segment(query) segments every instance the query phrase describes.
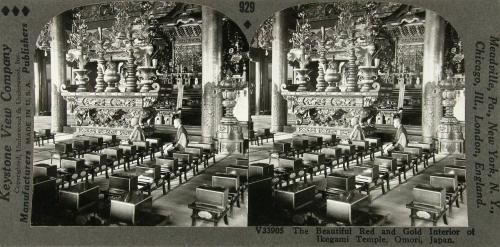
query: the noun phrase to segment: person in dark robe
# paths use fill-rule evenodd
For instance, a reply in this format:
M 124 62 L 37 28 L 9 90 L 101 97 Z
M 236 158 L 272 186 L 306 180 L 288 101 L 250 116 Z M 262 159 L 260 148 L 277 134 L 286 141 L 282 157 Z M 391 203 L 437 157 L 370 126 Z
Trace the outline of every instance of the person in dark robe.
M 401 123 L 401 119 L 399 116 L 395 116 L 393 120 L 393 124 L 396 129 L 397 129 L 392 143 L 384 147 L 384 152 L 388 153 L 389 154 L 389 156 L 392 151 L 402 151 L 408 144 L 408 135 L 406 130 L 402 124 Z
M 129 137 L 129 142 L 140 141 L 145 141 L 145 135 L 143 130 L 139 123 L 139 122 L 138 118 L 132 118 L 131 122 L 131 126 L 135 127 L 134 128 L 130 136 Z
M 177 118 L 175 119 L 174 120 L 174 127 L 178 129 L 177 130 L 176 136 L 173 142 L 169 143 L 164 146 L 164 151 L 169 154 L 174 153 L 172 152 L 178 151 L 183 152 L 188 145 L 189 143 L 188 133 L 182 124 L 181 119 Z
M 359 117 L 355 117 L 351 119 L 351 124 L 353 127 L 353 129 L 349 137 L 349 140 L 364 140 L 365 138 L 364 130 L 363 129 L 360 120 L 359 122 Z

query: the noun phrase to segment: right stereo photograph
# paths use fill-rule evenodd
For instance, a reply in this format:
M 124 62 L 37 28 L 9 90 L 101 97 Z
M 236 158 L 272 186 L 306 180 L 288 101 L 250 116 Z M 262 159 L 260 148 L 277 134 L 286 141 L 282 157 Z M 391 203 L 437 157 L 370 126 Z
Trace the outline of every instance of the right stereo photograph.
M 461 40 L 457 32 L 439 13 L 415 6 L 393 3 L 341 1 L 295 6 L 279 11 L 262 23 L 250 44 L 250 81 L 254 81 L 250 101 L 251 123 L 249 129 L 248 225 L 303 226 L 468 226 L 464 139 L 465 129 L 464 54 Z

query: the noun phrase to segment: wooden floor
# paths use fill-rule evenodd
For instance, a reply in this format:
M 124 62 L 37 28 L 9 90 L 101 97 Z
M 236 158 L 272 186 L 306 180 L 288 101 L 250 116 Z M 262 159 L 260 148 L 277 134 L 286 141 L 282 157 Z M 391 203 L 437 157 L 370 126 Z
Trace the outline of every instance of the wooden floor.
M 398 178 L 390 180 L 390 184 L 391 190 L 383 195 L 380 186 L 370 192 L 372 202 L 370 211 L 382 218 L 376 225 L 387 226 L 410 226 L 409 210 L 404 206 L 412 200 L 412 190 L 418 183 L 429 183 L 429 175 L 438 172 L 442 172 L 445 165 L 453 162 L 454 156 L 437 155 L 435 164 L 429 167 L 424 171 L 413 177 L 410 170 L 407 174 L 408 181 L 398 185 Z M 460 203 L 460 208 L 453 207 L 453 214 L 448 217 L 448 226 L 467 226 L 468 222 L 467 213 L 467 197 L 464 192 L 464 203 Z M 259 146 L 251 145 L 250 150 L 250 163 L 257 162 L 269 162 L 269 155 L 268 151 L 272 146 L 272 142 L 267 143 L 264 140 L 264 145 Z M 324 175 L 320 174 L 313 179 L 314 184 L 318 187 L 325 187 Z M 277 133 L 275 136 L 276 141 L 278 141 L 292 138 L 292 134 L 288 133 Z M 331 223 L 322 216 L 320 211 L 316 217 L 324 224 L 328 225 Z M 432 222 L 425 222 L 417 219 L 416 226 L 432 226 Z M 446 226 L 441 219 L 437 226 Z M 271 159 L 271 163 L 277 165 L 277 159 Z M 423 165 L 421 164 L 418 169 L 423 171 Z

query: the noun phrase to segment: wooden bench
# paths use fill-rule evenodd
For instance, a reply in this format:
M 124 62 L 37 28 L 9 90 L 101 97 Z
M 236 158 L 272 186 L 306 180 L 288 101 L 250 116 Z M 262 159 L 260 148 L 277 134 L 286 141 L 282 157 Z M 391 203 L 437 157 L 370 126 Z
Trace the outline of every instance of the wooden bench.
M 423 154 L 422 148 L 418 147 L 417 147 L 408 146 L 403 148 L 403 152 L 410 153 L 411 155 L 412 162 L 414 163 L 416 172 L 418 173 L 418 164 L 421 162 L 423 162 L 425 168 L 427 167 L 426 163 L 426 159 L 424 159 Z
M 254 130 L 250 130 L 248 134 L 249 135 L 248 140 L 249 138 L 249 143 L 252 144 L 256 144 L 258 146 L 260 145 L 262 141 Z
M 354 168 L 355 179 L 356 183 L 360 185 L 360 192 L 365 191 L 369 196 L 371 188 L 369 185 L 373 183 L 375 187 L 380 186 L 381 186 L 382 192 L 384 195 L 385 193 L 385 189 L 383 185 L 383 182 L 379 184 L 378 182 L 379 176 L 379 166 L 372 164 L 359 164 L 361 165 L 356 165 L 352 168 Z
M 92 177 L 92 181 L 94 181 L 94 177 L 100 172 L 105 172 L 106 176 L 106 178 L 109 178 L 108 171 L 108 169 L 110 166 L 113 174 L 113 168 L 112 164 L 109 163 L 107 159 L 107 154 L 99 153 L 86 153 L 84 156 L 85 164 L 90 172 Z
M 159 151 L 161 156 L 165 155 L 164 154 L 164 151 L 162 147 L 163 146 L 163 142 L 161 138 L 153 138 L 149 137 L 151 138 L 146 138 L 146 142 L 150 143 L 151 151 L 153 153 L 153 157 L 155 157 L 155 153 Z
M 182 170 L 185 174 L 185 179 L 187 182 L 187 172 L 192 169 L 194 177 L 196 174 L 196 170 L 193 165 L 193 161 L 192 159 L 193 155 L 188 153 L 180 152 L 175 152 L 172 154 L 174 159 L 178 159 L 178 163 Z
M 203 159 L 207 161 L 207 166 L 209 166 L 208 160 L 212 158 L 213 159 L 213 163 L 214 165 L 216 161 L 215 157 L 217 153 L 216 147 L 215 143 L 189 143 L 189 145 L 187 146 L 194 147 L 198 147 L 203 149 L 203 154 L 204 158 Z
M 391 157 L 396 159 L 398 168 L 400 168 L 403 172 L 403 176 L 406 182 L 407 178 L 406 173 L 409 169 L 412 169 L 412 173 L 414 177 L 416 173 L 415 171 L 415 167 L 413 166 L 413 162 L 411 162 L 411 154 L 409 153 L 395 151 L 391 153 Z
M 179 167 L 178 163 L 178 159 L 177 159 L 170 157 L 164 157 L 162 156 L 155 159 L 156 164 L 160 166 L 160 171 L 162 175 L 166 178 L 168 190 L 171 190 L 171 180 L 175 178 L 175 177 L 179 177 L 179 184 L 182 184 L 182 176 L 183 170 Z M 185 172 L 184 175 L 187 181 L 187 175 Z
M 318 152 L 322 149 L 323 145 L 323 138 L 320 136 L 315 136 L 307 135 L 307 136 L 303 138 L 307 138 L 309 142 L 309 147 L 310 151 L 313 151 Z
M 184 151 L 186 153 L 188 153 L 192 155 L 192 160 L 194 167 L 195 165 L 196 173 L 199 173 L 199 167 L 198 167 L 200 163 L 203 163 L 204 168 L 207 168 L 208 166 L 208 160 L 204 159 L 203 153 L 203 149 L 198 147 L 186 147 Z
M 327 167 L 325 164 L 325 154 L 323 153 L 304 153 L 302 158 L 303 160 L 303 165 L 305 169 L 309 172 L 311 180 L 312 183 L 313 179 L 313 175 L 314 177 L 318 171 L 322 170 L 324 171 L 324 175 L 326 178 L 327 172 Z
M 341 154 L 343 158 L 343 162 L 347 167 L 347 169 L 344 165 L 344 170 L 350 169 L 349 168 L 349 164 L 351 159 L 354 159 L 355 150 L 355 146 L 351 144 L 339 144 L 334 147 L 341 149 Z
M 337 143 L 337 138 L 335 134 L 329 135 L 322 134 L 318 136 L 321 136 L 322 138 L 324 148 L 325 147 L 335 146 Z
M 55 145 L 54 150 L 50 151 L 50 163 L 53 164 L 53 159 L 58 159 L 59 161 L 59 166 L 61 166 L 61 159 L 64 157 L 75 157 L 76 155 L 74 151 L 73 150 L 73 146 L 71 143 L 67 143 L 57 142 L 59 143 L 55 143 Z
M 241 192 L 241 198 L 243 202 L 244 200 L 244 193 L 247 187 L 249 179 L 249 166 L 233 165 L 228 165 L 230 166 L 226 166 L 226 174 L 230 174 L 238 176 L 239 182 L 241 189 L 240 194 Z
M 446 209 L 447 206 L 446 201 L 446 190 L 443 188 L 430 185 L 426 184 L 418 184 L 413 188 L 412 193 L 413 197 L 413 201 L 405 206 L 410 209 L 411 226 L 415 226 L 415 220 L 417 219 L 429 221 L 433 221 L 433 226 L 436 226 L 438 221 L 440 217 L 443 217 L 443 221 L 447 226 Z M 424 217 L 420 217 L 417 213 L 419 211 L 427 212 L 431 217 L 429 218 Z
M 463 202 L 463 191 L 465 190 L 466 184 L 466 169 L 464 166 L 452 165 L 446 165 L 444 168 L 444 173 L 450 174 L 457 175 L 458 187 L 458 188 L 460 195 L 461 202 Z
M 228 189 L 228 199 L 231 215 L 232 213 L 233 209 L 235 202 L 236 204 L 239 209 L 240 205 L 240 198 L 242 194 L 242 192 L 241 194 L 242 189 L 239 183 L 240 181 L 237 175 L 221 173 L 216 173 L 216 174 L 212 176 L 212 186 L 216 187 L 220 187 Z
M 261 144 L 263 144 L 263 140 L 266 139 L 267 144 L 269 141 L 269 139 L 272 139 L 273 144 L 274 142 L 274 133 L 271 133 L 269 128 L 265 128 L 263 129 L 258 129 L 256 134 L 257 138 L 259 138 L 261 140 Z
M 429 159 L 432 157 L 433 161 L 434 164 L 435 162 L 435 156 L 436 150 L 433 143 L 426 143 L 416 142 L 407 143 L 409 147 L 418 147 L 422 148 L 423 156 L 425 163 L 424 165 L 428 166 L 429 165 L 428 160 Z
M 154 152 L 149 142 L 145 141 L 135 141 L 131 143 L 133 144 L 131 145 L 136 146 L 137 153 L 139 154 L 141 161 L 142 164 L 144 160 L 145 155 L 146 156 L 149 155 L 151 160 L 154 160 L 155 157 Z
M 304 139 L 300 136 L 294 136 L 292 139 L 292 149 L 297 156 L 298 157 L 309 150 L 309 141 L 306 139 Z
M 301 171 L 303 171 L 303 166 L 302 161 L 301 159 L 289 158 L 280 158 L 278 161 L 278 165 L 275 170 L 275 175 L 273 176 L 277 178 L 275 185 L 279 185 L 281 188 L 281 184 L 277 184 L 277 183 L 281 183 L 284 181 L 286 182 L 286 186 L 290 186 L 290 179 L 295 179 L 296 175 L 290 178 L 290 174 L 297 174 Z M 305 181 L 307 181 L 307 176 L 304 176 Z
M 434 174 L 430 175 L 430 185 L 432 186 L 444 188 L 446 192 L 446 200 L 448 205 L 449 211 L 451 217 L 453 204 L 456 203 L 456 207 L 459 208 L 459 204 L 458 199 L 459 195 L 458 182 L 457 175 L 453 174 L 439 173 Z
M 123 156 L 128 165 L 129 170 L 130 168 L 130 163 L 132 160 L 136 160 L 136 163 L 139 164 L 139 161 L 140 157 L 137 153 L 137 147 L 133 145 L 127 144 L 120 144 L 118 147 L 123 150 Z
M 192 226 L 195 226 L 198 219 L 209 221 L 214 223 L 214 226 L 217 226 L 219 221 L 223 218 L 226 225 L 229 225 L 227 214 L 229 210 L 228 202 L 229 194 L 229 190 L 226 188 L 210 186 L 198 186 L 195 193 L 196 198 L 194 202 L 188 205 L 188 207 L 193 210 L 191 215 L 192 221 Z M 200 211 L 204 211 L 211 215 L 209 217 L 204 217 L 200 216 Z
M 351 144 L 355 146 L 356 157 L 356 164 L 363 164 L 363 159 L 365 154 L 369 154 L 369 142 L 365 140 L 351 140 Z
M 340 165 L 339 160 L 342 156 L 342 152 L 341 148 L 335 147 L 328 147 L 326 148 L 322 148 L 321 153 L 325 154 L 325 159 L 326 165 L 330 167 L 330 172 L 332 172 L 334 167 L 333 162 L 334 158 L 336 161 L 336 166 L 338 166 Z M 343 167 L 344 171 L 346 169 L 345 164 L 345 162 L 343 162 Z
M 273 148 L 270 152 L 270 159 L 273 154 L 278 154 L 278 157 L 284 157 L 295 156 L 294 152 L 290 143 L 282 142 L 277 142 L 273 144 Z
M 122 160 L 124 156 L 123 153 L 123 149 L 118 147 L 107 147 L 102 150 L 101 153 L 107 155 L 107 160 L 110 165 L 112 169 L 112 173 L 114 171 L 115 163 L 116 161 L 116 167 L 118 167 L 122 164 L 121 160 Z M 124 170 L 127 170 L 126 164 L 128 164 L 128 169 L 130 169 L 130 162 L 126 162 L 124 159 L 123 166 L 124 166 Z
M 429 205 L 416 203 L 412 201 L 412 202 L 406 205 L 406 207 L 410 209 L 411 226 L 415 226 L 415 220 L 419 219 L 422 220 L 429 221 L 433 222 L 433 226 L 437 226 L 438 219 L 439 220 L 442 216 L 444 224 L 448 225 L 446 214 L 446 209 L 439 208 L 432 206 Z M 430 214 L 430 218 L 421 217 L 416 214 L 420 211 L 422 211 L 427 213 Z
M 59 161 L 61 161 L 61 167 L 58 171 L 58 176 L 62 177 L 62 182 L 61 187 L 64 188 L 64 181 L 68 182 L 69 183 L 68 187 L 71 187 L 71 185 L 74 181 L 76 183 L 80 178 L 82 182 L 84 178 L 87 182 L 88 180 L 88 171 L 86 167 L 83 159 L 73 158 L 63 158 Z
M 157 163 L 153 163 L 147 162 L 149 163 L 144 163 L 140 165 L 136 166 L 135 170 L 138 177 L 138 183 L 140 191 L 147 191 L 150 196 L 151 192 L 161 187 L 164 196 L 166 193 L 165 182 L 166 178 L 161 176 L 161 166 L 156 164 Z
M 390 190 L 390 186 L 389 182 L 391 172 L 395 177 L 397 174 L 399 184 L 401 184 L 401 176 L 402 170 L 398 170 L 397 164 L 397 160 L 395 158 L 383 156 L 378 156 L 380 157 L 375 157 L 374 162 L 374 164 L 379 166 L 379 173 L 383 176 L 387 183 L 387 190 Z
M 55 145 L 55 133 L 52 133 L 50 129 L 42 129 L 38 131 L 39 136 L 42 142 L 42 145 L 44 145 L 44 140 L 48 140 L 47 141 L 48 144 L 51 139 Z
M 370 158 L 372 161 L 375 157 L 375 153 L 380 150 L 381 150 L 382 146 L 382 142 L 381 138 L 372 137 L 368 137 L 363 140 L 368 141 L 369 144 Z

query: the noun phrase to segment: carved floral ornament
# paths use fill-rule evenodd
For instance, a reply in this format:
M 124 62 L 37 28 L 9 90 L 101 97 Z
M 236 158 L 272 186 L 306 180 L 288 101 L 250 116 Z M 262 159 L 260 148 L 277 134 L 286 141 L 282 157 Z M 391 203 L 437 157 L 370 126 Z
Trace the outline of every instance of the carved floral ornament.
M 320 106 L 329 107 L 327 106 L 345 107 L 369 107 L 373 106 L 379 102 L 379 98 L 386 99 L 385 95 L 355 97 L 343 96 L 338 97 L 324 96 L 315 95 L 309 96 L 285 95 L 286 100 L 289 102 L 290 106 L 322 107 Z

